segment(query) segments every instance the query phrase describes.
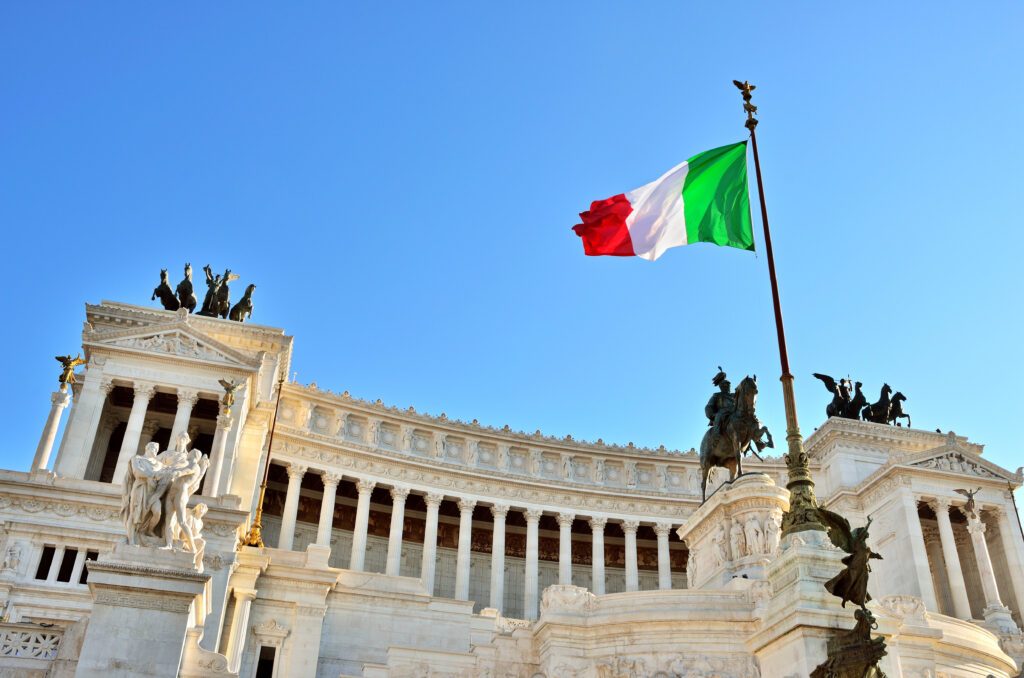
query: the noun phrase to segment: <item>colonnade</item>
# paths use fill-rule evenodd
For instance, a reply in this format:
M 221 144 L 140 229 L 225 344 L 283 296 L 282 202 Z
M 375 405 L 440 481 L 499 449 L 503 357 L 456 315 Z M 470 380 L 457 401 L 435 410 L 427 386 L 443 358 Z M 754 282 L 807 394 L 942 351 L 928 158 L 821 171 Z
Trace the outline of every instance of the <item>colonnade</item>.
M 524 617 L 535 619 L 538 613 L 539 522 L 545 511 L 538 507 L 512 505 L 496 502 L 489 506 L 493 521 L 491 553 L 490 607 L 502 610 L 504 597 L 506 519 L 510 511 L 521 511 L 526 522 Z M 434 595 L 439 508 L 442 501 L 448 499 L 456 502 L 459 510 L 459 524 L 455 587 L 455 599 L 469 600 L 473 510 L 478 506 L 475 498 L 446 495 L 425 490 L 421 493 L 427 506 L 421 569 L 421 578 L 427 591 Z M 560 584 L 572 584 L 572 525 L 577 518 L 588 520 L 592 534 L 593 593 L 604 595 L 604 571 L 605 561 L 604 534 L 609 518 L 599 515 L 581 516 L 565 511 L 553 513 L 559 525 L 558 580 Z M 364 571 L 371 497 L 377 481 L 353 477 L 358 494 L 349 570 Z M 293 549 L 302 479 L 310 469 L 299 463 L 285 463 L 288 478 L 277 548 L 285 550 Z M 389 490 L 393 501 L 389 530 L 385 574 L 399 575 L 406 501 L 413 488 L 394 484 Z M 324 489 L 317 530 L 317 545 L 330 546 L 337 486 L 343 476 L 332 470 L 314 470 L 324 481 Z M 627 591 L 639 591 L 636 537 L 641 521 L 625 519 L 620 521 L 625 537 L 625 574 Z M 669 539 L 672 523 L 658 522 L 653 525 L 657 538 L 659 588 L 668 589 L 672 587 Z

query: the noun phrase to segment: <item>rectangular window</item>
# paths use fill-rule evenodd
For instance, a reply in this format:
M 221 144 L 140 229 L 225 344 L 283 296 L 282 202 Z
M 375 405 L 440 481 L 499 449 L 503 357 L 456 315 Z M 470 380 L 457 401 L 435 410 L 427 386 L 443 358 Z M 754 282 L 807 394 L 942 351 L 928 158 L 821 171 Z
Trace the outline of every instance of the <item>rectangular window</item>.
M 86 552 L 85 561 L 96 561 L 98 558 L 98 551 L 89 550 Z M 88 568 L 86 565 L 82 570 L 79 581 L 80 584 L 86 584 L 88 579 Z
M 38 567 L 35 575 L 35 579 L 40 580 L 46 580 L 55 555 L 55 546 L 49 545 L 44 545 Z
M 71 577 L 78 551 L 76 548 L 65 548 L 64 550 L 56 581 L 63 582 L 70 582 Z
M 255 678 L 273 678 L 274 674 L 274 669 L 276 654 L 276 648 L 272 646 L 262 646 L 259 652 L 259 656 L 255 674 Z

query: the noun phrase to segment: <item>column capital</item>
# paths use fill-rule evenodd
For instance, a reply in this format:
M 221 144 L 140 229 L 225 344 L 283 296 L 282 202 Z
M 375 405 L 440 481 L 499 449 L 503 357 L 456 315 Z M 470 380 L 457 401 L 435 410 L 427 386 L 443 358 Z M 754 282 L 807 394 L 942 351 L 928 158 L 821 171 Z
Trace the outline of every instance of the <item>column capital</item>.
M 476 505 L 476 500 L 463 498 L 459 499 L 457 503 L 461 513 L 472 513 Z
M 945 497 L 939 497 L 928 500 L 927 503 L 930 508 L 938 514 L 945 512 L 948 517 L 948 511 L 952 503 L 950 499 Z
M 327 471 L 321 471 L 320 473 L 322 481 L 326 489 L 328 487 L 336 487 L 344 476 L 340 473 Z
M 178 405 L 181 406 L 187 405 L 189 408 L 194 407 L 199 397 L 198 392 L 190 389 L 178 388 L 177 393 Z
M 227 430 L 231 427 L 233 420 L 231 416 L 230 411 L 226 411 L 225 413 L 218 415 L 216 427 L 221 430 Z
M 425 496 L 425 502 L 428 507 L 439 507 L 444 499 L 444 495 L 439 493 L 427 493 Z
M 405 502 L 410 492 L 410 488 L 402 486 L 395 486 L 390 489 L 390 494 L 394 502 Z
M 589 523 L 593 532 L 603 532 L 606 526 L 607 522 L 607 517 L 601 516 L 594 516 L 589 518 Z
M 666 538 L 670 535 L 672 528 L 672 524 L 665 522 L 657 522 L 654 526 L 654 530 L 658 538 L 662 538 L 662 537 Z
M 1001 519 L 1008 516 L 1009 514 L 1006 506 L 997 504 L 984 507 L 984 511 L 985 510 L 990 513 L 997 519 Z
M 356 481 L 357 490 L 360 495 L 365 494 L 369 494 L 374 490 L 376 485 L 376 481 L 372 480 L 361 479 Z
M 133 386 L 133 394 L 135 399 L 140 399 L 149 402 L 155 394 L 156 390 L 155 385 L 143 382 L 136 382 Z
M 538 523 L 540 519 L 543 514 L 543 510 L 536 508 L 526 508 L 523 512 L 526 519 L 527 523 Z
M 142 427 L 142 433 L 151 437 L 155 435 L 159 430 L 161 426 L 160 422 L 156 420 L 147 420 Z
M 257 590 L 253 589 L 235 587 L 233 590 L 233 595 L 238 602 L 254 601 L 257 595 Z
M 624 520 L 621 524 L 623 531 L 627 534 L 635 534 L 639 528 L 640 522 L 637 520 Z
M 69 404 L 71 396 L 69 393 L 61 391 L 51 392 L 51 404 L 63 409 Z
M 563 528 L 570 527 L 574 521 L 576 517 L 574 513 L 565 512 L 561 512 L 557 514 L 557 519 L 559 526 Z
M 510 506 L 505 504 L 495 504 L 490 507 L 491 515 L 496 519 L 500 518 L 503 520 L 505 519 L 509 510 L 510 510 Z
M 972 535 L 984 535 L 987 526 L 979 519 L 969 517 L 967 523 L 967 530 Z
M 303 465 L 292 462 L 289 462 L 286 467 L 287 473 L 290 480 L 300 481 L 309 468 Z
M 114 388 L 114 384 L 112 379 L 108 378 L 104 378 L 101 382 L 99 388 L 102 393 L 106 396 L 110 394 Z

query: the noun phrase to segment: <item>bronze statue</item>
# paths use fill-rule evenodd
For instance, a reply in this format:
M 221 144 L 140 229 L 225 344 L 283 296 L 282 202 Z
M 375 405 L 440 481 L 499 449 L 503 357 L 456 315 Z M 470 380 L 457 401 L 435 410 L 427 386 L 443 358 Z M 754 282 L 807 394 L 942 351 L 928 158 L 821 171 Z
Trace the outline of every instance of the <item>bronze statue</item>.
M 223 387 L 225 394 L 222 399 L 222 403 L 227 410 L 231 409 L 235 400 L 235 391 L 245 386 L 243 381 L 219 379 L 219 384 Z
M 256 287 L 256 284 L 249 284 L 246 288 L 245 293 L 238 303 L 232 307 L 228 316 L 231 321 L 244 322 L 245 318 L 251 318 L 253 309 L 252 294 Z
M 872 599 L 867 589 L 870 566 L 870 559 L 881 559 L 882 556 L 872 551 L 867 544 L 868 532 L 872 520 L 869 516 L 866 526 L 851 529 L 849 522 L 841 515 L 818 507 L 819 521 L 826 526 L 830 538 L 834 545 L 849 554 L 841 560 L 846 568 L 826 583 L 825 588 L 834 595 L 842 599 L 842 606 L 845 607 L 846 602 L 852 602 L 866 610 L 866 602 Z
M 813 376 L 823 382 L 829 392 L 833 394 L 833 399 L 826 409 L 826 417 L 838 417 L 852 419 L 859 419 L 861 409 L 866 405 L 866 398 L 861 390 L 862 382 L 857 381 L 854 385 L 855 394 L 851 396 L 851 383 L 849 379 L 841 379 L 838 383 L 830 376 L 814 372 Z
M 865 407 L 862 411 L 862 418 L 866 421 L 885 424 L 889 422 L 889 416 L 890 410 L 892 389 L 887 383 L 882 385 L 879 401 Z
M 856 624 L 852 630 L 841 632 L 827 641 L 827 659 L 811 673 L 810 678 L 885 678 L 885 675 L 878 666 L 878 662 L 887 654 L 884 638 L 871 638 L 871 632 L 878 627 L 874 617 L 867 609 L 856 609 L 855 614 Z
M 955 489 L 954 491 L 969 498 L 963 508 L 963 512 L 969 517 L 976 519 L 978 518 L 977 507 L 974 497 L 978 493 L 983 489 L 980 487 L 975 490 L 959 489 Z
M 220 286 L 216 293 L 215 303 L 213 309 L 213 315 L 227 320 L 231 308 L 229 282 L 239 279 L 239 276 L 232 273 L 230 269 L 226 269 L 222 278 Z
M 911 426 L 911 420 L 909 415 L 905 414 L 902 408 L 902 404 L 907 398 L 900 392 L 896 392 L 892 397 L 890 404 L 890 408 L 886 423 L 895 424 L 897 427 L 902 425 L 897 423 L 897 419 L 905 418 L 909 429 Z
M 705 413 L 709 420 L 709 429 L 701 440 L 700 453 L 702 501 L 706 499 L 706 489 L 708 476 L 712 467 L 727 468 L 730 472 L 730 482 L 742 473 L 741 457 L 754 446 L 760 451 L 767 447 L 774 447 L 772 436 L 756 417 L 755 410 L 757 392 L 756 377 L 747 376 L 742 380 L 735 393 L 730 393 L 730 384 L 720 367 L 712 382 L 720 388 L 719 393 L 714 394 L 706 406 Z M 767 442 L 761 439 L 767 435 Z
M 197 304 L 197 298 L 194 292 L 192 277 L 192 269 L 190 263 L 186 263 L 184 270 L 184 279 L 177 285 L 176 294 L 181 308 L 187 308 L 189 313 L 193 313 Z
M 222 279 L 220 275 L 214 275 L 210 266 L 208 264 L 203 267 L 206 277 L 206 283 L 208 287 L 199 315 L 212 317 L 216 317 L 216 301 L 219 290 L 222 284 Z
M 80 353 L 73 358 L 69 355 L 63 356 L 55 356 L 56 360 L 62 364 L 62 370 L 59 378 L 60 390 L 66 393 L 68 385 L 77 383 L 74 372 L 74 369 L 78 366 L 86 363 L 87 361 L 81 358 Z
M 151 300 L 155 300 L 159 296 L 162 304 L 165 310 L 176 311 L 181 306 L 174 292 L 169 285 L 167 269 L 161 269 L 160 275 L 161 279 L 159 286 L 154 289 Z

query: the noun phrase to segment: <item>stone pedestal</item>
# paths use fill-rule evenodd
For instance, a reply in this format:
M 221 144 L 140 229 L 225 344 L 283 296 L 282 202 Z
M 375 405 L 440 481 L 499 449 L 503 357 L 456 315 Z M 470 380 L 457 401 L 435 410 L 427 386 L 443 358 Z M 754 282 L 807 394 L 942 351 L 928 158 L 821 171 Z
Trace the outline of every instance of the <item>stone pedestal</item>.
M 788 491 L 777 486 L 769 476 L 758 473 L 751 473 L 740 477 L 730 484 L 724 485 L 703 504 L 677 532 L 689 547 L 689 588 L 722 588 L 733 578 L 764 579 L 766 567 L 778 549 L 782 513 L 789 508 Z
M 188 628 L 202 623 L 205 593 L 211 577 L 197 572 L 193 565 L 193 554 L 148 547 L 122 545 L 101 560 L 89 563 L 89 588 L 93 598 L 93 608 L 75 674 L 78 678 L 125 678 L 143 676 L 174 678 L 178 675 Z

